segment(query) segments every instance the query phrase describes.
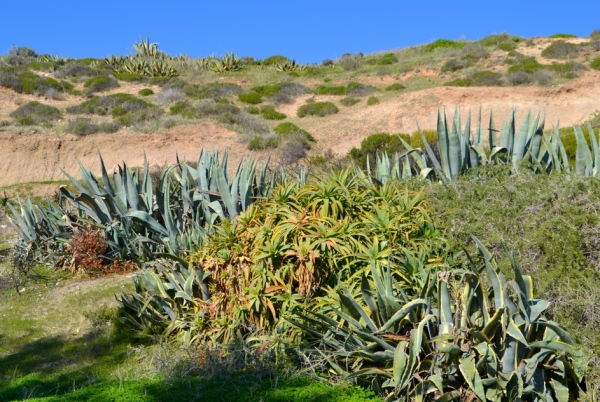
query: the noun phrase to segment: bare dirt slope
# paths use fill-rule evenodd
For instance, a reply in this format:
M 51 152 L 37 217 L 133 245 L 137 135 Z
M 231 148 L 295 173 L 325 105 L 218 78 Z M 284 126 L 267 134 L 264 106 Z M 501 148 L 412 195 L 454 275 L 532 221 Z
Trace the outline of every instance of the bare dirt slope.
M 438 107 L 452 112 L 457 105 L 464 111 L 471 109 L 475 118 L 480 106 L 483 111 L 483 118 L 486 123 L 491 109 L 495 112 L 498 124 L 506 112 L 515 107 L 519 119 L 528 110 L 545 112 L 547 128 L 560 120 L 563 126 L 588 120 L 600 109 L 600 72 L 589 70 L 579 78 L 562 85 L 553 87 L 440 87 L 404 93 L 385 93 L 380 96 L 381 103 L 368 107 L 364 101 L 352 107 L 341 107 L 339 114 L 325 118 L 307 117 L 301 120 L 301 126 L 309 130 L 317 140 L 316 152 L 330 149 L 342 155 L 354 146 L 359 146 L 362 139 L 375 132 L 408 133 L 416 131 L 416 120 L 423 129 L 435 128 Z M 119 132 L 115 134 L 99 134 L 80 137 L 66 134 L 42 134 L 28 131 L 0 133 L 0 140 L 0 185 L 37 181 L 64 179 L 58 165 L 79 178 L 76 157 L 87 167 L 99 173 L 98 151 L 102 152 L 108 170 L 125 160 L 131 166 L 142 165 L 145 152 L 152 166 L 175 162 L 175 154 L 192 161 L 197 158 L 201 148 L 229 150 L 232 162 L 249 153 L 238 134 L 210 122 L 196 124 L 177 126 L 163 132 L 151 133 Z M 294 116 L 298 107 L 305 102 L 307 96 L 297 98 L 295 104 L 282 106 L 280 110 L 289 116 Z M 0 89 L 0 106 L 14 109 L 8 90 Z M 331 96 L 318 96 L 316 100 L 339 99 Z M 289 118 L 296 123 L 301 119 L 294 117 Z

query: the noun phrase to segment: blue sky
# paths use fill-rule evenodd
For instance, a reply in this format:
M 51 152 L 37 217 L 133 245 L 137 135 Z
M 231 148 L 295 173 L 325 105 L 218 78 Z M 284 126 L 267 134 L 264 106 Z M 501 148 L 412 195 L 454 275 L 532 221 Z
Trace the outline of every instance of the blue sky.
M 185 54 L 196 57 L 233 51 L 242 56 L 266 57 L 276 54 L 283 54 L 302 63 L 312 63 L 354 52 L 369 53 L 426 43 L 438 39 L 478 39 L 493 33 L 505 32 L 526 37 L 546 36 L 561 32 L 587 37 L 593 29 L 600 29 L 600 1 L 553 1 L 507 0 L 496 2 L 474 1 L 314 1 L 205 1 L 105 0 L 94 1 L 36 0 L 27 2 L 3 0 L 2 5 L 2 22 L 0 26 L 0 54 L 7 54 L 12 44 L 33 48 L 39 53 L 48 53 L 74 57 L 103 57 L 113 54 L 125 55 L 132 52 L 132 45 L 142 35 L 159 44 L 160 49 L 172 55 Z

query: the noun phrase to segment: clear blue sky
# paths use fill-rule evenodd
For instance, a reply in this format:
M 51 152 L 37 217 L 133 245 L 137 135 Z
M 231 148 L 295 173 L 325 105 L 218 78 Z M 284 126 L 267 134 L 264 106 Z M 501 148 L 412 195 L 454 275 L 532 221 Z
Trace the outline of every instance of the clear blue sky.
M 132 52 L 132 44 L 142 36 L 149 35 L 151 41 L 159 43 L 159 49 L 173 55 L 185 53 L 193 57 L 206 56 L 213 53 L 219 55 L 232 50 L 242 56 L 247 55 L 262 58 L 275 54 L 283 54 L 302 63 L 311 63 L 353 52 L 368 53 L 426 43 L 438 39 L 478 39 L 493 33 L 505 32 L 526 37 L 546 36 L 561 32 L 587 37 L 593 29 L 600 29 L 600 0 L 553 1 L 512 0 L 496 1 L 352 1 L 305 0 L 292 2 L 283 0 L 239 1 L 186 1 L 124 0 L 34 1 L 1 0 L 0 54 L 7 54 L 12 44 L 33 48 L 39 53 L 48 53 L 74 57 L 103 57 L 113 54 L 125 55 Z

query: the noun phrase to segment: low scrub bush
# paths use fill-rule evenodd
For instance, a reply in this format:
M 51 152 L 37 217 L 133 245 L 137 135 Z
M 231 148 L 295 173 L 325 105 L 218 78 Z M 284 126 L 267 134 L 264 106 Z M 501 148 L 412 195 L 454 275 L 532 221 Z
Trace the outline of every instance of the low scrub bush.
M 498 86 L 502 85 L 502 74 L 485 70 L 476 72 L 464 78 L 460 78 L 449 82 L 443 85 L 448 86 L 460 86 L 464 87 L 475 86 Z
M 154 91 L 151 89 L 149 88 L 145 88 L 141 90 L 137 93 L 141 96 L 149 96 L 154 94 Z
M 290 61 L 291 60 L 287 57 L 279 55 L 273 55 L 262 60 L 260 64 L 267 66 L 272 66 L 281 63 Z
M 49 89 L 52 88 L 60 92 L 67 92 L 73 90 L 73 85 L 66 81 L 58 81 L 52 78 L 40 76 L 30 71 L 26 71 L 15 75 L 4 71 L 0 71 L 0 86 L 9 88 L 19 93 L 30 94 L 36 94 L 40 95 L 44 93 Z
M 119 87 L 117 80 L 111 76 L 107 75 L 99 75 L 89 79 L 84 83 L 84 87 L 90 92 L 98 92 L 105 91 Z
M 178 88 L 168 87 L 163 87 L 157 95 L 155 99 L 156 99 L 157 103 L 162 104 L 167 104 L 183 100 L 187 98 L 186 94 Z
M 550 38 L 570 38 L 577 38 L 577 36 L 572 34 L 560 33 L 556 33 L 558 34 L 551 35 Z
M 54 72 L 54 77 L 61 79 L 77 77 L 87 76 L 91 77 L 97 75 L 97 70 L 93 69 L 86 64 L 79 62 L 69 62 Z
M 593 40 L 600 40 L 600 30 L 595 30 L 591 32 L 590 37 Z
M 280 139 L 276 136 L 263 135 L 261 136 L 256 136 L 248 142 L 247 149 L 252 150 L 257 150 L 274 149 L 278 147 L 280 143 Z
M 351 97 L 345 97 L 340 100 L 340 104 L 341 104 L 344 106 L 349 107 L 354 105 L 360 102 L 360 99 L 355 98 Z
M 127 82 L 133 82 L 146 81 L 147 77 L 134 73 L 114 73 L 114 76 L 117 80 Z
M 36 101 L 31 101 L 21 106 L 11 113 L 10 116 L 20 125 L 33 125 L 55 121 L 61 118 L 62 116 L 61 112 L 56 108 L 52 106 L 43 104 Z
M 513 44 L 511 45 L 517 44 L 523 41 L 524 39 L 520 37 L 511 35 L 506 33 L 501 34 L 495 34 L 487 36 L 478 41 L 482 45 L 486 47 L 499 46 L 503 44 Z
M 328 102 L 315 102 L 311 103 L 308 103 L 300 107 L 297 112 L 297 117 L 314 116 L 323 117 L 334 114 L 338 114 L 339 110 L 335 104 Z
M 510 42 L 506 42 L 504 43 L 500 43 L 498 46 L 499 49 L 505 51 L 505 52 L 509 52 L 513 51 L 517 48 L 517 44 L 515 43 Z
M 521 71 L 528 73 L 533 73 L 541 69 L 545 68 L 545 66 L 539 63 L 535 58 L 536 57 L 520 57 L 513 61 L 513 64 L 508 68 L 507 72 L 510 74 Z
M 511 85 L 522 85 L 531 83 L 533 79 L 532 75 L 524 71 L 518 71 L 507 75 L 507 82 Z
M 479 44 L 475 43 L 469 43 L 462 47 L 460 53 L 463 60 L 467 60 L 469 62 L 474 63 L 482 59 L 486 59 L 490 55 L 487 49 L 483 46 Z
M 406 87 L 399 83 L 393 83 L 395 84 L 391 84 L 385 88 L 386 93 L 387 92 L 392 91 L 398 91 L 404 89 Z
M 347 89 L 346 94 L 351 97 L 356 96 L 360 97 L 363 96 L 367 96 L 377 92 L 377 89 L 371 85 L 363 84 L 356 82 L 349 82 L 346 87 Z
M 287 116 L 283 113 L 281 113 L 275 110 L 273 106 L 269 105 L 265 105 L 260 108 L 261 114 L 265 119 L 270 120 L 282 120 L 286 118 Z
M 334 86 L 320 85 L 312 91 L 314 94 L 321 95 L 346 95 L 347 91 L 347 87 L 345 86 Z
M 580 49 L 577 45 L 563 41 L 556 41 L 549 46 L 541 52 L 542 57 L 556 59 L 568 59 L 575 58 L 580 54 Z
M 249 91 L 251 92 L 241 93 L 238 96 L 238 97 L 240 101 L 250 104 L 258 104 L 263 102 L 263 98 L 262 97 L 259 93 L 254 91 Z
M 106 96 L 96 96 L 78 105 L 67 108 L 67 113 L 78 114 L 112 115 L 117 123 L 124 126 L 129 126 L 142 124 L 148 121 L 156 120 L 163 114 L 162 110 L 146 101 L 129 94 L 119 93 Z
M 453 72 L 466 68 L 469 64 L 469 62 L 465 60 L 452 58 L 453 59 L 449 59 L 442 65 L 441 70 L 441 72 L 445 73 L 449 72 Z
M 410 144 L 410 136 L 407 134 L 376 133 L 369 136 L 363 140 L 362 140 L 360 148 L 353 147 L 347 155 L 364 170 L 367 166 L 366 162 L 368 157 L 372 165 L 374 162 L 378 154 L 380 155 L 384 152 L 391 156 L 397 153 L 404 153 L 406 150 L 400 139 L 401 138 Z
M 374 105 L 379 104 L 380 102 L 378 98 L 374 96 L 370 96 L 367 101 L 367 105 L 371 106 Z
M 286 122 L 280 124 L 274 128 L 275 133 L 279 134 L 282 139 L 286 140 L 294 136 L 300 135 L 304 137 L 308 142 L 316 142 L 315 138 L 307 131 L 290 122 Z
M 436 49 L 461 49 L 467 44 L 463 42 L 457 42 L 450 40 L 440 39 L 424 46 L 423 49 L 428 52 L 430 52 Z
M 66 131 L 73 134 L 78 135 L 86 135 L 95 134 L 100 132 L 109 133 L 114 133 L 118 131 L 119 125 L 113 122 L 109 122 L 95 123 L 88 118 L 79 117 L 73 120 L 69 120 L 67 124 Z
M 590 67 L 596 70 L 600 70 L 600 56 L 599 58 L 593 59 L 590 64 Z
M 398 60 L 395 54 L 393 53 L 387 53 L 377 59 L 377 64 L 380 65 L 390 65 L 396 63 Z
M 237 95 L 243 92 L 243 88 L 237 84 L 231 83 L 221 83 L 217 82 L 215 83 L 209 83 L 204 85 L 197 88 L 197 97 L 201 99 L 211 99 L 217 101 L 223 97 Z M 183 92 L 187 95 L 186 91 Z M 187 96 L 193 96 L 192 94 Z
M 177 101 L 174 105 L 170 107 L 170 115 L 179 115 L 185 118 L 192 118 L 196 117 L 196 111 L 194 107 L 190 105 L 188 101 Z

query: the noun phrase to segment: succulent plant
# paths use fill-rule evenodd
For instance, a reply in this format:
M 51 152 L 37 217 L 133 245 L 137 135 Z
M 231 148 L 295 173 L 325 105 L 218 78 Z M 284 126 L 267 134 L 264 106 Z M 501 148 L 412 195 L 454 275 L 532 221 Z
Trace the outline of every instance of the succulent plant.
M 543 317 L 549 302 L 534 298 L 531 277 L 523 275 L 511 255 L 510 257 L 516 279 L 507 281 L 488 250 L 475 238 L 484 264 L 479 266 L 471 262 L 466 270 L 451 272 L 438 272 L 437 276 L 428 276 L 422 290 L 411 299 L 396 284 L 391 269 L 378 269 L 373 265 L 369 276 L 362 276 L 361 297 L 356 297 L 344 286 L 339 294 L 340 308 L 335 309 L 336 319 L 317 313 L 299 314 L 289 321 L 303 330 L 314 345 L 312 352 L 326 357 L 332 371 L 354 383 L 369 385 L 388 399 L 426 401 L 432 400 L 535 401 L 574 401 L 585 394 L 580 387 L 584 365 L 573 338 L 559 324 Z

